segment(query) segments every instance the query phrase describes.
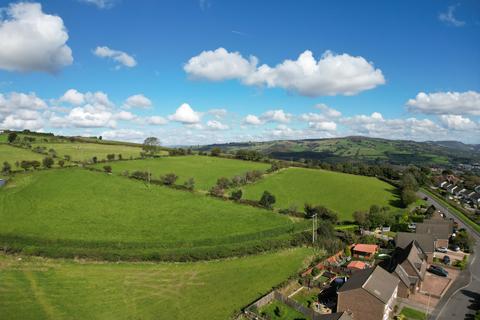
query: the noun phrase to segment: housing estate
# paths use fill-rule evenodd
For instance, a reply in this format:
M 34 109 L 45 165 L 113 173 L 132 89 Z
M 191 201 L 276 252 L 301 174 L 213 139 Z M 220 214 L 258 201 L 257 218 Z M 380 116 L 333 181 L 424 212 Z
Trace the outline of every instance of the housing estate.
M 391 259 L 380 265 L 393 275 L 394 275 L 400 280 L 398 288 L 398 296 L 402 298 L 408 298 L 410 294 L 414 294 L 420 290 L 425 277 L 426 270 L 428 265 L 427 260 L 427 256 L 423 251 L 419 244 L 414 240 L 404 248 L 397 247 L 393 253 Z

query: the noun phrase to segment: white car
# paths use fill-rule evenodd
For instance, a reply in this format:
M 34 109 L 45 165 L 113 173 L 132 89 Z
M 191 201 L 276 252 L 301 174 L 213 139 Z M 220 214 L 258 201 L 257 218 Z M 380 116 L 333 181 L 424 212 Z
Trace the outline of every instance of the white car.
M 439 247 L 435 249 L 437 250 L 436 251 L 443 253 L 447 253 L 447 251 L 448 253 L 447 248 L 443 247 Z

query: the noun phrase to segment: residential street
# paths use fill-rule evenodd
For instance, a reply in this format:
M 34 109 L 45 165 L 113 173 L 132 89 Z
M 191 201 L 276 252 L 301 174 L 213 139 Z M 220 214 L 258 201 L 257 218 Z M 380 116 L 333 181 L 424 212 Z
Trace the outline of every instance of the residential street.
M 472 319 L 476 309 L 480 308 L 480 259 L 477 258 L 477 253 L 480 252 L 480 235 L 469 226 L 464 224 L 461 220 L 454 215 L 444 206 L 434 199 L 419 191 L 419 194 L 422 198 L 427 197 L 430 203 L 445 213 L 448 218 L 454 217 L 461 227 L 465 228 L 476 238 L 476 244 L 474 248 L 475 253 L 471 255 L 469 262 L 469 267 L 467 271 L 462 272 L 444 296 L 440 301 L 430 317 L 430 319 L 446 320 L 455 319 Z M 477 305 L 475 309 L 475 304 Z

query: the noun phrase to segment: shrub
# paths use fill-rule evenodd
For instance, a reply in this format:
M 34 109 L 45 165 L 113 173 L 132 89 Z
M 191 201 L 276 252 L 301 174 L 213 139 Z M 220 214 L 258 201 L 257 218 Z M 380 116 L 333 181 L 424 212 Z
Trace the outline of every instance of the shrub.
M 65 161 L 64 160 L 60 160 L 59 159 L 58 164 L 60 167 L 64 167 Z
M 219 156 L 221 153 L 221 149 L 217 147 L 216 147 L 212 149 L 210 153 L 212 157 L 213 156 Z
M 12 132 L 8 134 L 8 138 L 7 138 L 9 143 L 11 143 L 15 142 L 15 141 L 17 138 L 17 134 L 14 132 Z
M 36 161 L 32 161 L 30 162 L 31 166 L 35 169 L 39 168 L 41 164 L 39 163 L 41 162 L 34 160 Z
M 103 167 L 104 171 L 107 173 L 111 173 L 112 171 L 112 167 L 108 165 L 104 166 Z
M 107 156 L 107 160 L 110 161 L 111 161 L 115 159 L 115 154 L 108 154 Z
M 129 176 L 132 178 L 140 180 L 147 181 L 151 178 L 151 176 L 149 172 L 139 171 L 135 171 Z
M 165 175 L 160 177 L 161 182 L 165 185 L 173 185 L 176 181 L 178 178 L 178 176 L 173 173 L 169 173 Z
M 274 195 L 267 191 L 264 191 L 261 198 L 259 202 L 264 208 L 271 209 L 273 204 L 276 202 L 276 199 Z
M 51 168 L 54 163 L 54 160 L 50 157 L 45 157 L 42 161 L 43 166 L 46 168 Z
M 220 187 L 218 185 L 214 185 L 209 191 L 209 194 L 216 197 L 223 197 L 224 193 L 224 190 Z
M 191 191 L 194 190 L 195 186 L 195 183 L 194 178 L 189 178 L 184 184 L 184 186 L 186 189 Z
M 11 171 L 11 166 L 6 160 L 3 164 L 2 171 L 2 173 L 7 174 L 9 174 Z
M 92 156 L 92 161 L 93 163 L 97 163 L 97 158 L 95 155 L 93 158 Z
M 228 189 L 231 185 L 231 183 L 229 179 L 224 177 L 222 177 L 217 180 L 217 184 L 220 188 L 224 189 Z
M 29 161 L 22 160 L 20 165 L 22 169 L 25 169 L 23 170 L 28 171 L 28 169 L 32 167 L 32 163 Z
M 239 190 L 232 191 L 231 195 L 230 196 L 231 199 L 237 201 L 241 199 L 243 194 L 242 190 L 239 189 Z

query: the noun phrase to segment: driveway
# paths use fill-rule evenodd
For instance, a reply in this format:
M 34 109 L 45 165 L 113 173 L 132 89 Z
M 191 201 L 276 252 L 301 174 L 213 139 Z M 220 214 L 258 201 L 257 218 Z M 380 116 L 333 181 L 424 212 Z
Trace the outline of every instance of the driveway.
M 437 201 L 424 193 L 418 192 L 422 198 L 426 197 L 429 203 L 433 204 L 436 208 L 442 210 L 448 218 L 453 217 L 459 224 L 459 226 L 465 228 L 476 240 L 476 244 L 474 247 L 474 253 L 470 256 L 468 269 L 460 273 L 456 281 L 452 284 L 431 314 L 430 319 L 446 320 L 455 319 L 473 319 L 473 316 L 478 308 L 480 303 L 480 260 L 475 257 L 480 251 L 480 234 L 469 226 L 464 224 L 463 222 Z

